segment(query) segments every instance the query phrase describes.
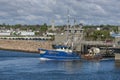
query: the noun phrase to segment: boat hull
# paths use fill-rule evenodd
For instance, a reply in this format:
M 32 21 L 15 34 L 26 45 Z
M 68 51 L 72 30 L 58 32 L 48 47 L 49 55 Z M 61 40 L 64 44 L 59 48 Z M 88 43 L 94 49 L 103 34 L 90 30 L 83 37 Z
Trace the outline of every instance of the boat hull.
M 101 60 L 102 59 L 102 55 L 95 55 L 85 54 L 87 55 L 82 55 L 82 58 L 86 60 Z
M 40 53 L 40 59 L 43 59 L 44 60 L 45 59 L 45 60 L 80 60 L 80 55 L 78 55 L 77 53 L 71 52 L 69 54 L 68 52 L 64 52 L 64 51 L 54 51 L 54 50 L 46 50 L 46 51 L 44 51 L 44 53 Z M 43 51 L 42 51 L 43 52 Z
M 40 55 L 40 59 L 43 60 L 80 60 L 80 57 L 71 57 L 59 56 L 52 56 L 48 55 L 50 56 L 46 55 Z

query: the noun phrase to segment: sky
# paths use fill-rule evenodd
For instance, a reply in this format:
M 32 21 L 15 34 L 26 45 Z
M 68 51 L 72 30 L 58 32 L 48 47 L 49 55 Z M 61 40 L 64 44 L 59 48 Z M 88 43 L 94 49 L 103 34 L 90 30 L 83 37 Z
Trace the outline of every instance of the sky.
M 120 25 L 120 0 L 0 0 L 0 24 L 4 23 L 9 24 L 42 24 L 46 23 L 50 25 L 54 20 L 55 25 L 62 25 L 67 24 L 67 20 L 68 12 L 69 11 L 70 20 L 70 24 L 74 24 L 74 19 L 75 19 L 77 24 L 82 23 L 86 25 L 92 25 L 90 24 L 98 25 L 105 24 Z

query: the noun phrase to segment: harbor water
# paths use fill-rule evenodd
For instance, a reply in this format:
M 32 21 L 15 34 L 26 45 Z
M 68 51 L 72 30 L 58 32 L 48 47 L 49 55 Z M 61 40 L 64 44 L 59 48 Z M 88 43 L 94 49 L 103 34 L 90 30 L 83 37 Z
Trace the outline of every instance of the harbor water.
M 39 56 L 39 54 L 37 54 L 22 52 L 10 51 L 0 50 L 0 80 L 120 80 L 120 62 L 117 62 L 113 59 L 109 59 L 111 60 L 106 59 L 101 61 L 83 61 L 85 60 L 77 61 L 40 61 Z

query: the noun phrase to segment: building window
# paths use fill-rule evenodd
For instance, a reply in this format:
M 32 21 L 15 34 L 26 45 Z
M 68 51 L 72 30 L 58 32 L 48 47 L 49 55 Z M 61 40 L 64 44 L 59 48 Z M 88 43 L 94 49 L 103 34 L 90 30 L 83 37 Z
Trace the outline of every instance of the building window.
M 69 30 L 69 33 L 71 33 L 71 30 Z
M 80 33 L 82 33 L 82 30 L 80 30 Z
M 120 41 L 116 42 L 119 44 L 117 45 L 120 45 Z
M 75 30 L 74 33 L 77 33 L 77 30 Z

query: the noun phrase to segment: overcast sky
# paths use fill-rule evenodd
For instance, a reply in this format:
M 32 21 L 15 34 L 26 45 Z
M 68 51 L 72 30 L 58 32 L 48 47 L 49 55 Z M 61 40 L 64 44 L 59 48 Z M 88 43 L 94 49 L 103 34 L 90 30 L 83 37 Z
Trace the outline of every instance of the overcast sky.
M 42 24 L 44 23 L 51 24 L 52 20 L 54 20 L 56 25 L 60 25 L 68 23 L 67 22 L 67 11 L 69 8 L 69 13 L 71 18 L 70 21 L 71 24 L 73 24 L 73 18 L 76 18 L 77 23 L 92 24 L 111 24 L 120 25 L 120 0 L 0 0 L 0 23 L 13 24 Z

